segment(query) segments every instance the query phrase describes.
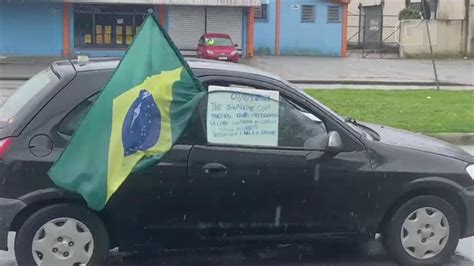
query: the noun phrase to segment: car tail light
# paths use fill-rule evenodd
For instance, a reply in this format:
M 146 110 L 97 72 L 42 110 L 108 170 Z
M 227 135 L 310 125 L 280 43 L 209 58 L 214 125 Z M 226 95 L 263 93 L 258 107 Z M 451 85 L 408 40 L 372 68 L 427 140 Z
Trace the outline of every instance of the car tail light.
M 13 141 L 13 139 L 11 138 L 8 138 L 0 140 L 0 158 L 1 160 L 11 145 Z

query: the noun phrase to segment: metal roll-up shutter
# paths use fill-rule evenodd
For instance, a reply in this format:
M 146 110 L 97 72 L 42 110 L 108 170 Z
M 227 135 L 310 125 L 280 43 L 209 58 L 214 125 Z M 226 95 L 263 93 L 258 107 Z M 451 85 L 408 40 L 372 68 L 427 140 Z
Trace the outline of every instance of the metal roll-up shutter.
M 171 37 L 179 49 L 186 50 L 192 50 L 196 49 L 199 39 L 205 31 L 205 7 L 189 6 L 170 6 L 168 16 L 168 31 Z
M 242 47 L 242 31 L 243 27 L 242 23 L 243 17 L 243 8 L 237 7 L 207 7 L 207 27 L 206 32 L 211 33 L 224 33 L 229 34 L 235 44 L 238 44 L 238 48 L 241 49 Z

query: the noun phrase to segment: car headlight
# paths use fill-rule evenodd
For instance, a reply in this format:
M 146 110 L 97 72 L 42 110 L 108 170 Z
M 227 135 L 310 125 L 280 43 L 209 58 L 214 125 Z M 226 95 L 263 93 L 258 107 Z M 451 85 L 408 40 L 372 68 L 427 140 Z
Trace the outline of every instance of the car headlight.
M 470 177 L 474 180 L 474 164 L 468 166 L 467 165 L 466 170 Z
M 232 57 L 233 56 L 237 53 L 237 50 L 233 50 L 231 53 Z
M 209 50 L 208 49 L 207 53 L 213 55 L 215 53 L 213 51 Z

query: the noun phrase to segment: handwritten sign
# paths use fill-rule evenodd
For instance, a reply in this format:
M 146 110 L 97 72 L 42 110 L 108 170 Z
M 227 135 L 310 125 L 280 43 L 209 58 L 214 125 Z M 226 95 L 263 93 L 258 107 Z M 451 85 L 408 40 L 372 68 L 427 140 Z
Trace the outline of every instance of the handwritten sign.
M 207 138 L 210 143 L 245 145 L 272 146 L 278 146 L 279 100 L 279 92 L 245 88 L 209 86 L 207 117 Z

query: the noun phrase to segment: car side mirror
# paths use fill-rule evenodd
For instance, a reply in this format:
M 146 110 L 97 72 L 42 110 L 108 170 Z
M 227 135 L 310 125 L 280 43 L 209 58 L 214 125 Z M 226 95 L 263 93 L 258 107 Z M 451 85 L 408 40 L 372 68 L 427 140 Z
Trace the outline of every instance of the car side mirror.
M 343 144 L 340 135 L 337 131 L 330 131 L 328 135 L 328 140 L 327 151 L 334 153 L 336 153 L 340 152 L 343 147 Z
M 237 49 L 238 45 L 239 44 L 234 44 L 234 48 L 235 46 Z

